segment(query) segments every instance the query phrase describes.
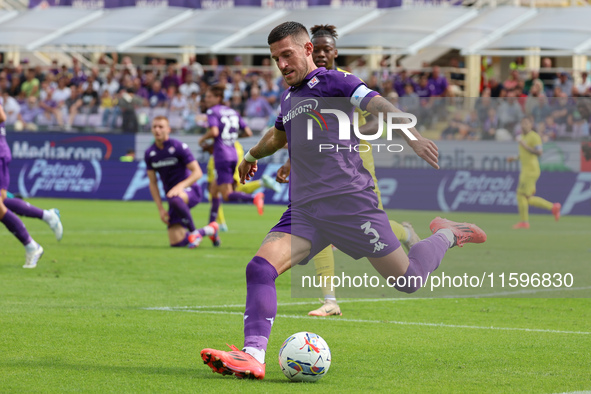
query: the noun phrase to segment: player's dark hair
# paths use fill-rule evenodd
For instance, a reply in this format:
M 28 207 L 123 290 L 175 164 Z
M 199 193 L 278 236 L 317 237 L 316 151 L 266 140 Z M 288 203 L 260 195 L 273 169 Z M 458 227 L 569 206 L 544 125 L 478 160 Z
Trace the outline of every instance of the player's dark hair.
M 269 33 L 268 38 L 268 45 L 270 45 L 291 36 L 295 40 L 299 42 L 299 38 L 305 35 L 305 37 L 309 39 L 309 35 L 305 26 L 298 22 L 289 21 L 291 22 L 285 22 L 277 26 Z
M 316 25 L 310 28 L 310 32 L 312 36 L 312 39 L 320 37 L 332 37 L 335 41 L 338 37 L 338 35 L 336 31 L 336 27 L 333 25 Z
M 213 86 L 212 86 L 208 89 L 215 97 L 222 98 L 223 100 L 225 89 L 223 86 L 219 85 L 215 85 Z

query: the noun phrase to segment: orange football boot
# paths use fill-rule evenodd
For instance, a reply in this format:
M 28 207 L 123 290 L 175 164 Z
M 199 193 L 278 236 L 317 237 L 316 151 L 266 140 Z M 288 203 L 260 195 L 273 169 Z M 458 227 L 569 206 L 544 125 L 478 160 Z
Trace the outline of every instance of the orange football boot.
M 264 193 L 262 192 L 258 193 L 254 196 L 253 204 L 257 207 L 257 208 L 259 215 L 263 216 L 264 206 Z
M 484 243 L 487 238 L 486 234 L 484 231 L 474 224 L 468 223 L 460 223 L 451 221 L 437 216 L 430 224 L 430 228 L 433 234 L 434 233 L 442 229 L 448 229 L 452 231 L 455 238 L 455 242 L 453 246 L 457 246 L 461 247 L 466 243 Z
M 221 240 L 219 236 L 219 226 L 217 222 L 214 221 L 208 224 L 210 225 L 208 226 L 212 227 L 215 231 L 214 235 L 210 236 L 209 237 L 212 242 L 214 247 L 219 247 L 221 244 Z
M 201 356 L 205 364 L 211 368 L 213 372 L 225 375 L 234 375 L 241 379 L 257 379 L 262 380 L 265 375 L 265 364 L 260 363 L 252 356 L 240 350 L 233 345 L 227 345 L 233 350 L 228 352 L 224 351 L 206 348 L 201 351 Z
M 530 228 L 530 224 L 527 222 L 519 222 L 513 226 L 513 229 L 528 229 Z
M 554 215 L 555 221 L 559 221 L 561 213 L 561 204 L 559 203 L 554 203 L 552 207 L 552 214 Z

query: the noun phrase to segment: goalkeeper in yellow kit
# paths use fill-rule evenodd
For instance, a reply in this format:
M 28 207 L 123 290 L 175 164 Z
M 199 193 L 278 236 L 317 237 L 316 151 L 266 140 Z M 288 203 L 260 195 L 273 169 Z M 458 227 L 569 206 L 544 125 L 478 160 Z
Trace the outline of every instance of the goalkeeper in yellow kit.
M 316 66 L 331 69 L 335 68 L 340 71 L 347 72 L 336 67 L 334 60 L 338 55 L 336 44 L 337 35 L 335 25 L 315 25 L 310 29 L 311 35 L 311 41 L 314 46 L 313 55 L 313 60 Z M 334 276 L 334 254 L 330 245 L 314 257 L 316 274 L 322 278 Z M 334 290 L 331 290 L 330 285 L 322 288 L 324 298 L 322 307 L 307 313 L 312 316 L 342 315 L 336 299 Z M 391 220 L 390 224 L 395 235 L 407 249 L 416 243 L 420 241 L 411 224 L 407 222 L 399 223 Z M 360 144 L 366 144 L 369 148 L 366 152 L 360 152 L 364 167 L 371 173 L 375 185 L 375 189 L 379 202 L 379 208 L 383 209 L 380 193 L 376 176 L 371 144 L 361 139 Z M 377 127 L 377 121 L 368 124 L 367 119 L 373 116 L 367 112 L 356 109 L 359 113 L 359 127 L 361 132 L 365 128 L 375 131 Z M 277 173 L 277 182 L 286 183 L 290 170 L 290 161 L 280 168 Z M 323 278 L 322 283 L 331 283 L 330 278 L 325 282 Z
M 533 124 L 531 118 L 525 118 L 521 120 L 522 137 L 519 143 L 519 156 L 507 158 L 509 162 L 519 160 L 521 164 L 521 169 L 517 191 L 517 201 L 520 218 L 519 222 L 512 227 L 515 229 L 529 229 L 529 205 L 551 211 L 557 221 L 560 219 L 561 203 L 552 203 L 540 197 L 535 196 L 537 180 L 540 176 L 539 156 L 543 154 L 541 137 L 532 128 Z

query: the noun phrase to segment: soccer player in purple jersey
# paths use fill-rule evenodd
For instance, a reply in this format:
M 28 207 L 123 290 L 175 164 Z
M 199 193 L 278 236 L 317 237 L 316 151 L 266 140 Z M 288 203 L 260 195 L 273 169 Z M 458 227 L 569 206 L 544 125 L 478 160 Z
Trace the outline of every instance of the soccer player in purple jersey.
M 197 205 L 201 199 L 202 195 L 201 189 L 195 182 L 203 175 L 200 167 L 186 144 L 169 137 L 171 131 L 168 119 L 163 116 L 156 116 L 153 121 L 151 130 L 155 141 L 145 152 L 145 158 L 150 192 L 159 212 L 161 220 L 168 226 L 168 233 L 170 246 L 195 248 L 200 244 L 204 236 L 209 236 L 216 247 L 219 242 L 218 227 L 217 223 L 212 223 L 200 229 L 196 229 L 191 214 L 190 209 Z M 168 204 L 168 212 L 164 209 L 158 186 L 156 172 L 161 179 Z
M 9 184 L 9 171 L 8 167 L 12 157 L 9 147 L 6 140 L 6 134 L 5 125 L 6 115 L 2 106 L 2 101 L 0 101 L 0 220 L 6 227 L 25 247 L 26 259 L 23 268 L 35 268 L 44 251 L 42 247 L 31 237 L 22 221 L 17 217 L 13 211 L 6 206 L 5 202 L 7 199 L 7 191 Z M 21 206 L 17 203 L 17 209 Z
M 215 222 L 217 219 L 220 201 L 219 197 L 220 193 L 224 201 L 252 203 L 257 207 L 259 215 L 263 215 L 264 199 L 264 192 L 253 195 L 233 190 L 234 174 L 238 161 L 236 150 L 234 144 L 242 129 L 247 136 L 252 135 L 252 131 L 246 124 L 240 115 L 233 109 L 223 105 L 224 88 L 220 86 L 211 86 L 205 94 L 205 103 L 207 108 L 208 130 L 200 139 L 199 144 L 203 145 L 207 139 L 214 138 L 213 155 L 217 177 L 215 181 L 217 185 L 212 193 L 211 204 L 210 222 Z
M 439 218 L 434 219 L 430 226 L 433 235 L 413 245 L 407 256 L 391 229 L 386 213 L 379 209 L 371 175 L 363 167 L 358 153 L 353 149 L 332 150 L 329 154 L 320 154 L 315 150 L 294 152 L 292 142 L 301 143 L 306 137 L 306 130 L 299 129 L 294 122 L 304 113 L 303 106 L 292 107 L 293 99 L 304 98 L 324 102 L 325 98 L 344 97 L 348 103 L 349 122 L 356 106 L 377 116 L 400 111 L 353 75 L 316 67 L 312 59 L 313 45 L 304 26 L 296 22 L 285 22 L 272 30 L 268 38 L 271 54 L 289 87 L 281 96 L 281 111 L 274 126 L 246 155 L 239 168 L 242 182 L 251 178 L 257 170 L 257 159 L 270 155 L 288 143 L 292 167 L 290 177 L 291 203 L 277 225 L 269 232 L 255 256 L 246 267 L 247 292 L 244 319 L 244 346 L 242 351 L 234 346 L 227 352 L 208 348 L 201 351 L 202 359 L 213 371 L 224 375 L 231 374 L 241 378 L 263 379 L 265 374 L 265 354 L 271 330 L 277 311 L 275 279 L 294 265 L 305 262 L 331 243 L 355 259 L 367 257 L 376 270 L 385 278 L 395 277 L 394 288 L 409 293 L 416 291 L 424 284 L 429 274 L 437 268 L 449 248 L 467 243 L 483 243 L 487 235 L 474 224 L 453 222 Z M 435 168 L 439 168 L 437 147 L 433 142 L 420 136 L 413 127 L 400 132 L 415 153 Z M 338 139 L 338 133 L 329 130 L 339 130 L 335 117 L 326 116 L 326 132 L 317 134 L 321 141 L 343 146 L 358 144 L 359 139 L 354 135 L 349 141 Z M 398 280 L 403 277 L 421 280 Z

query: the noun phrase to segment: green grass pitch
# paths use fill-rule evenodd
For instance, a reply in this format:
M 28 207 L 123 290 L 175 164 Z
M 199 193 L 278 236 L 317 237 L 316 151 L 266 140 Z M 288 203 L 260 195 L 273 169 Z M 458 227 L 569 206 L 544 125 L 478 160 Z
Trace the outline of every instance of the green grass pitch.
M 153 203 L 35 199 L 30 201 L 43 208 L 59 207 L 66 233 L 58 245 L 48 227 L 41 220 L 23 219 L 33 237 L 45 247 L 45 254 L 36 269 L 24 270 L 24 248 L 2 227 L 0 233 L 0 392 L 439 392 L 523 392 L 552 393 L 591 390 L 591 304 L 587 298 L 521 298 L 499 297 L 431 299 L 424 288 L 417 293 L 422 299 L 384 300 L 342 300 L 343 317 L 309 318 L 306 312 L 319 306 L 317 299 L 291 299 L 289 273 L 277 279 L 279 307 L 267 354 L 267 373 L 264 381 L 241 381 L 212 373 L 200 360 L 199 351 L 205 347 L 224 348 L 226 343 L 242 346 L 242 315 L 245 298 L 245 266 L 272 225 L 277 221 L 285 207 L 269 206 L 261 219 L 253 206 L 225 205 L 230 232 L 222 234 L 222 246 L 214 249 L 208 239 L 196 250 L 168 248 L 165 231 Z M 490 236 L 485 245 L 471 245 L 448 252 L 442 264 L 480 264 L 493 267 L 497 264 L 521 267 L 541 260 L 546 268 L 559 268 L 564 261 L 591 262 L 591 228 L 588 217 L 567 217 L 555 224 L 549 215 L 532 215 L 530 231 L 516 232 L 510 229 L 518 215 L 453 213 L 448 218 L 477 222 Z M 322 335 L 332 349 L 332 365 L 326 377 L 314 384 L 291 383 L 281 374 L 276 355 L 283 340 L 293 333 L 308 330 Z M 428 223 L 436 212 L 393 211 L 391 217 L 412 221 L 420 236 L 428 236 Z M 198 226 L 205 224 L 209 207 L 205 204 L 192 210 Z M 584 287 L 562 295 L 589 295 Z

